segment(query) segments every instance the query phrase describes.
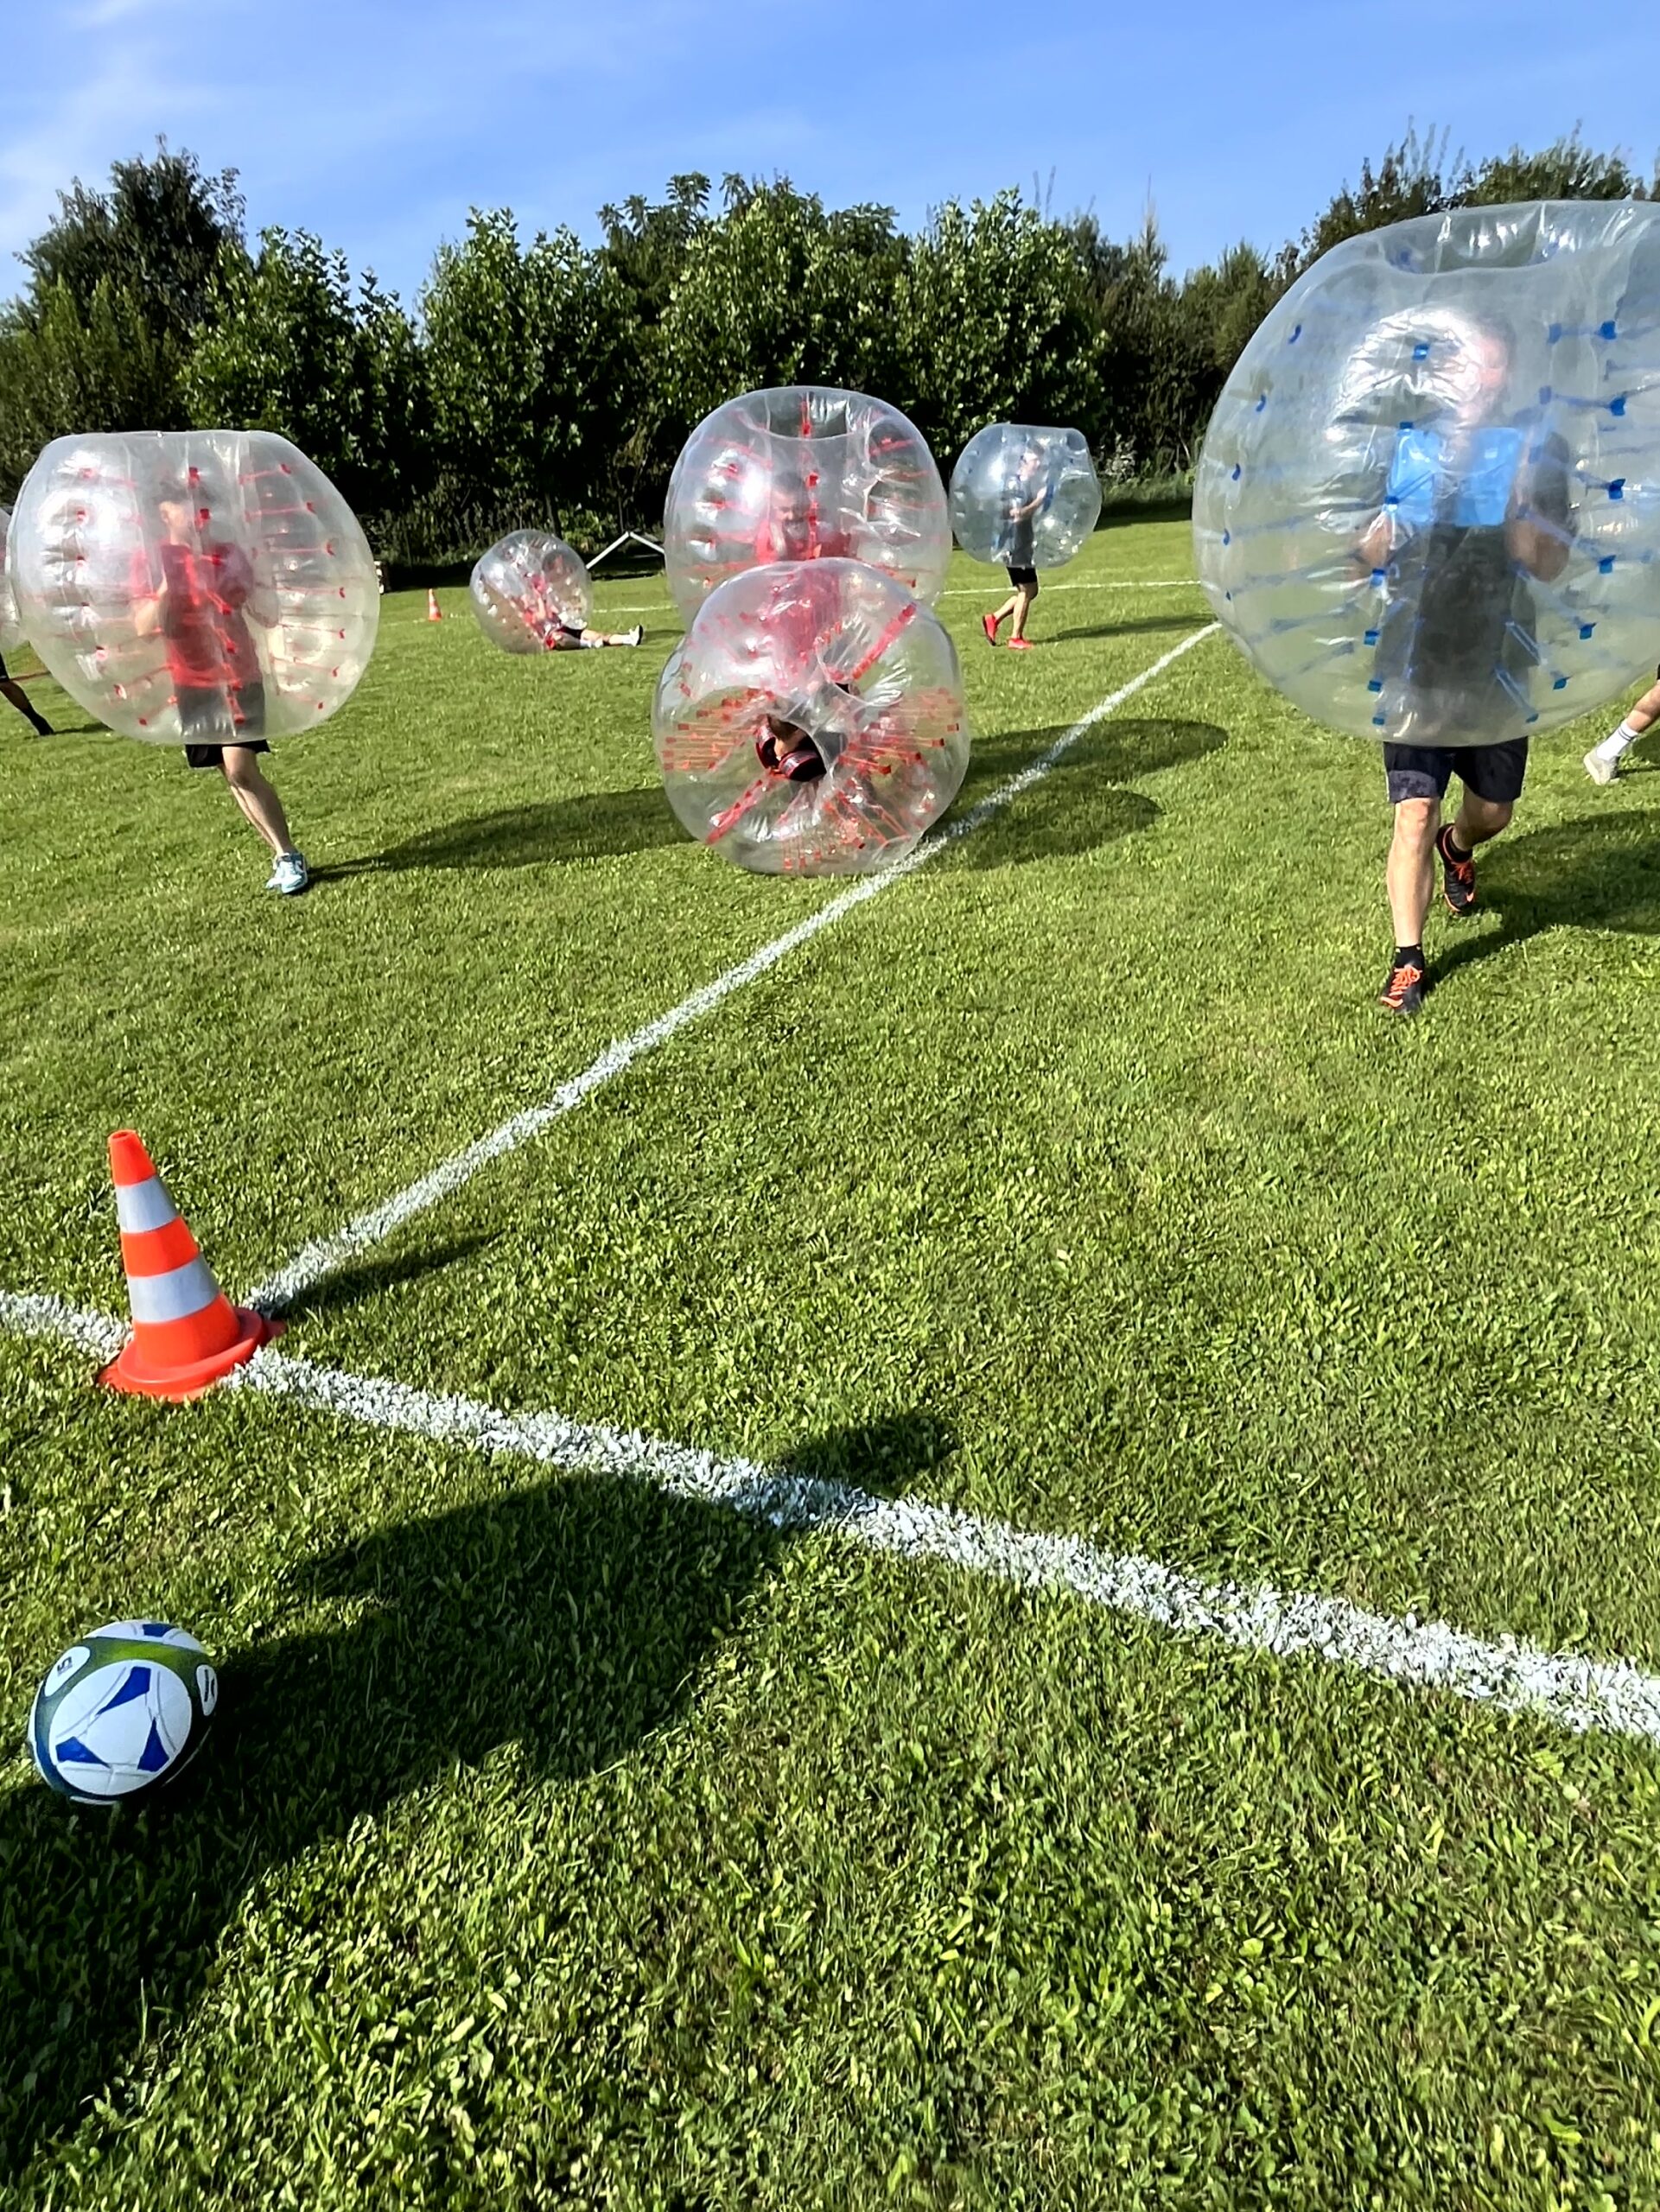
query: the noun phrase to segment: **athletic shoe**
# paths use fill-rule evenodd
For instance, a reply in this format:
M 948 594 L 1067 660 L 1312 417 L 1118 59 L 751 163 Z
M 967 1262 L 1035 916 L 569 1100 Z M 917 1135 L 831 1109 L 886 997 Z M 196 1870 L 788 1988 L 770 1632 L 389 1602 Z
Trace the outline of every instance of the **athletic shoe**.
M 988 613 L 982 616 L 982 624 L 988 643 L 994 645 L 997 643 L 997 637 L 1000 618 Z
M 1476 904 L 1476 877 L 1472 857 L 1460 861 L 1453 859 L 1448 849 L 1451 825 L 1443 825 L 1435 840 L 1436 849 L 1443 863 L 1443 895 L 1448 909 L 1456 916 L 1466 915 Z
M 1024 638 L 1012 638 L 1008 642 L 1007 650 L 1026 651 L 1033 649 L 1031 641 Z
M 626 634 L 629 645 L 636 648 L 642 645 L 645 634 L 642 624 L 637 623 L 631 632 Z
M 54 734 L 52 727 L 45 718 L 31 709 L 27 714 L 36 737 L 44 738 Z
M 1422 1007 L 1426 988 L 1425 969 L 1419 960 L 1397 957 L 1391 968 L 1384 987 L 1379 996 L 1379 1003 L 1386 1011 L 1397 1015 L 1416 1014 Z
M 1591 780 L 1599 786 L 1608 786 L 1614 783 L 1619 772 L 1619 757 L 1611 758 L 1602 753 L 1600 748 L 1594 748 L 1583 756 L 1583 765 Z
M 308 865 L 302 855 L 295 850 L 278 856 L 265 887 L 284 895 L 295 895 L 304 892 L 308 887 L 309 877 Z

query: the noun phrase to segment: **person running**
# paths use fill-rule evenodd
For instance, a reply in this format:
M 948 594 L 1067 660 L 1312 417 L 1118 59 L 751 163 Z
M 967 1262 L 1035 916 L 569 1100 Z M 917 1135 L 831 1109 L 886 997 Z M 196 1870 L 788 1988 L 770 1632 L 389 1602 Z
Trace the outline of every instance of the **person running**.
M 1584 756 L 1583 765 L 1593 783 L 1605 787 L 1615 782 L 1624 754 L 1660 720 L 1660 679 L 1627 712 L 1614 731 Z
M 1514 696 L 1525 695 L 1534 610 L 1527 579 L 1554 580 L 1567 563 L 1574 531 L 1567 442 L 1526 416 L 1499 422 L 1495 415 L 1510 373 L 1513 339 L 1498 321 L 1470 322 L 1442 381 L 1450 405 L 1444 417 L 1398 431 L 1382 509 L 1357 550 L 1365 569 L 1388 572 L 1393 591 L 1381 619 L 1373 681 L 1398 699 L 1403 740 L 1382 747 L 1394 828 L 1386 874 L 1396 950 L 1378 1002 L 1393 1015 L 1419 1012 L 1429 982 L 1422 938 L 1438 860 L 1448 911 L 1466 916 L 1478 903 L 1474 851 L 1508 826 L 1523 787 L 1529 751 L 1526 739 L 1482 741 L 1482 729 L 1502 726 Z M 1442 804 L 1454 773 L 1463 786 L 1454 820 L 1442 823 Z
M 1034 559 L 1035 518 L 1048 504 L 1053 493 L 1036 449 L 1027 445 L 1007 475 L 1005 481 L 1004 526 L 1000 546 L 1012 593 L 998 609 L 981 617 L 988 643 L 995 646 L 1002 621 L 1013 615 L 1008 650 L 1031 650 L 1031 641 L 1025 636 L 1026 625 L 1040 589 Z
M 139 636 L 160 634 L 164 643 L 189 767 L 220 772 L 242 813 L 271 850 L 276 863 L 265 887 L 288 896 L 305 892 L 309 883 L 308 864 L 295 847 L 280 798 L 256 763 L 270 748 L 264 739 L 265 699 L 260 662 L 246 617 L 254 613 L 255 575 L 247 550 L 230 538 L 213 536 L 213 519 L 205 488 L 193 469 L 189 476 L 165 478 L 156 490 L 156 505 L 164 535 L 158 550 L 162 582 L 155 587 L 145 554 L 135 556 L 135 630 Z
M 54 734 L 51 725 L 34 707 L 19 683 L 10 675 L 3 656 L 0 654 L 0 695 L 29 721 L 37 737 L 46 737 Z

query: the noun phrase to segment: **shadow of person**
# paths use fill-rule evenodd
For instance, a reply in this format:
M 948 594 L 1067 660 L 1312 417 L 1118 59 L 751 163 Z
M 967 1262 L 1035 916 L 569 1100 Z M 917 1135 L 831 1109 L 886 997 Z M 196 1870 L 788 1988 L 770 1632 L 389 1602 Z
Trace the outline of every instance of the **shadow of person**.
M 1479 909 L 1498 915 L 1501 931 L 1454 942 L 1436 961 L 1437 982 L 1555 927 L 1660 934 L 1660 816 L 1650 810 L 1600 812 L 1568 823 L 1497 840 L 1479 855 Z
M 1046 639 L 1040 636 L 1038 643 L 1058 643 L 1073 640 L 1108 638 L 1148 632 L 1197 631 L 1209 618 L 1188 613 L 1146 616 L 1129 620 L 1070 627 L 1053 632 Z
M 980 868 L 1001 868 L 1048 857 L 1078 855 L 1151 827 L 1162 811 L 1154 800 L 1128 785 L 1202 759 L 1227 742 L 1227 730 L 1212 724 L 1183 720 L 1109 717 L 1084 734 L 1064 755 L 1051 773 L 987 821 L 959 846 L 962 865 Z M 975 748 L 970 778 L 953 811 L 959 818 L 1008 778 L 1041 759 L 1064 731 L 1057 728 L 1002 737 Z
M 601 792 L 498 810 L 466 819 L 436 825 L 378 853 L 314 868 L 314 879 L 323 880 L 367 873 L 515 868 L 625 855 L 646 849 L 687 842 L 658 787 L 645 790 Z
M 198 1765 L 143 1806 L 76 1810 L 34 1783 L 0 1802 L 0 2177 L 12 2178 L 116 2079 L 145 2026 L 176 2020 L 195 1999 L 244 1896 L 262 1878 L 391 1802 L 517 1744 L 530 1779 L 556 1782 L 601 1770 L 676 1719 L 691 1695 L 704 1656 L 739 1623 L 746 1599 L 771 1570 L 799 1516 L 774 1503 L 826 1481 L 889 1494 L 950 1452 L 949 1438 L 926 1414 L 914 1414 L 814 1440 L 774 1471 L 763 1494 L 712 1503 L 667 1494 L 639 1480 L 574 1475 L 387 1528 L 296 1574 L 295 1597 L 344 1610 L 346 1623 L 235 1655 L 222 1668 L 220 1713 Z

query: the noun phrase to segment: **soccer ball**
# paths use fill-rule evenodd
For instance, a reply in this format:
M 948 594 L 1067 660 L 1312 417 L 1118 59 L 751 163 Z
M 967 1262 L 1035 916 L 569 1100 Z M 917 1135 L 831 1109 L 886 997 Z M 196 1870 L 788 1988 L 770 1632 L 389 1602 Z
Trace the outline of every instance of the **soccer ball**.
M 218 1680 L 203 1646 L 186 1631 L 160 1623 L 122 1621 L 96 1630 L 61 1654 L 36 1694 L 29 1724 L 29 1747 L 38 1770 L 49 1786 L 80 1803 L 100 1803 L 131 1797 L 181 1770 L 199 1748 L 218 1701 Z

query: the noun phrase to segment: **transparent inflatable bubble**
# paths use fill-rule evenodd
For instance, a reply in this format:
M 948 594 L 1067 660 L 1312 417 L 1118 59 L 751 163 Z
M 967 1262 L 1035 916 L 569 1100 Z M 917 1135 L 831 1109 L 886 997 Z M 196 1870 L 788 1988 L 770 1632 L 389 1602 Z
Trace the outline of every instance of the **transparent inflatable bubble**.
M 45 448 L 25 480 L 12 519 L 9 564 L 29 641 L 67 692 L 115 730 L 149 741 L 223 743 L 246 737 L 279 738 L 318 724 L 349 698 L 372 653 L 380 609 L 373 559 L 356 518 L 327 477 L 286 439 L 267 432 L 193 431 L 62 437 Z
M 1000 424 L 989 425 L 969 441 L 953 469 L 950 491 L 951 521 L 957 543 L 976 560 L 1014 568 L 1056 569 L 1073 559 L 1094 531 L 1103 503 L 1100 485 L 1085 437 L 1075 429 Z
M 1334 728 L 1377 741 L 1451 746 L 1496 742 L 1547 732 L 1619 695 L 1656 663 L 1660 607 L 1660 207 L 1587 201 L 1466 209 L 1409 221 L 1342 243 L 1299 279 L 1254 334 L 1225 385 L 1201 451 L 1193 514 L 1199 572 L 1215 613 L 1260 671 L 1307 713 Z
M 511 533 L 488 550 L 474 567 L 470 580 L 470 595 L 474 613 L 487 638 L 507 652 L 525 655 L 559 649 L 576 641 L 588 623 L 592 610 L 592 584 L 582 560 L 569 545 L 550 533 L 525 530 Z
M 721 586 L 701 607 L 659 682 L 653 709 L 654 743 L 672 810 L 695 839 L 758 872 L 830 875 L 872 872 L 902 857 L 952 801 L 967 770 L 970 737 L 956 651 L 938 620 L 899 583 L 863 564 L 836 558 L 754 569 Z
M 10 510 L 0 505 L 0 655 L 16 651 L 23 642 L 24 634 L 8 559 L 10 529 Z
M 725 580 L 761 563 L 847 557 L 881 570 L 930 604 L 943 585 L 951 543 L 944 489 L 925 440 L 901 412 L 881 400 L 839 389 L 803 386 L 751 392 L 716 408 L 691 434 L 672 473 L 665 506 L 665 547 L 669 587 L 681 613 L 690 621 L 704 598 Z

